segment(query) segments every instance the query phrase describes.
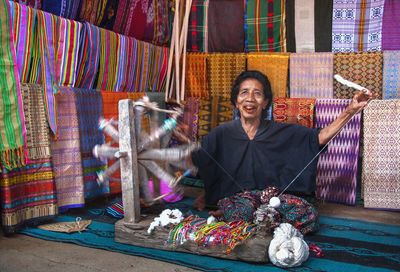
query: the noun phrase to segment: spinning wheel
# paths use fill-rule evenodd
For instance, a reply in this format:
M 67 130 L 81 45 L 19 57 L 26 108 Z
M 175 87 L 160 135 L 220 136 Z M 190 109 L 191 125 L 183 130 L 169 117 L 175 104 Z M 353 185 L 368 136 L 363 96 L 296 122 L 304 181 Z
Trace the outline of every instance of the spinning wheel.
M 119 147 L 112 147 L 110 143 L 95 146 L 93 150 L 94 156 L 100 159 L 108 159 L 115 158 L 118 160 L 106 170 L 98 173 L 98 182 L 101 183 L 111 179 L 113 173 L 120 169 L 121 173 L 121 183 L 124 212 L 124 223 L 138 223 L 140 220 L 140 196 L 147 203 L 151 203 L 165 196 L 164 194 L 154 200 L 150 191 L 148 182 L 150 173 L 161 181 L 165 181 L 171 189 L 177 190 L 177 186 L 182 176 L 176 177 L 168 172 L 160 163 L 172 165 L 177 168 L 186 170 L 185 160 L 198 145 L 188 142 L 188 144 L 174 148 L 167 148 L 159 143 L 163 137 L 170 137 L 177 125 L 177 119 L 182 113 L 180 109 L 172 110 L 166 110 L 158 108 L 157 104 L 149 101 L 148 96 L 136 102 L 129 99 L 119 101 L 119 113 L 118 130 L 116 129 L 114 120 L 100 120 L 99 128 L 112 138 L 114 142 L 119 144 Z M 150 126 L 151 130 L 150 134 L 146 133 L 141 127 L 141 121 L 144 114 L 150 114 Z M 161 112 L 170 114 L 172 116 L 166 120 L 158 127 L 158 116 Z

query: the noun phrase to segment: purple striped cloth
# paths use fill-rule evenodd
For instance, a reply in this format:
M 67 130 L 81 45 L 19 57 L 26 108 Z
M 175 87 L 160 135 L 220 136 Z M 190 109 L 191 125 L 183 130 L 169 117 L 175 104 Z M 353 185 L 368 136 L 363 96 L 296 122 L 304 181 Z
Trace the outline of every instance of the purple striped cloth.
M 396 0 L 385 0 L 383 17 L 382 30 L 382 50 L 400 50 L 400 26 L 399 28 L 400 22 L 400 1 Z
M 290 98 L 333 98 L 333 53 L 298 53 L 290 55 Z
M 328 201 L 354 205 L 356 200 L 356 192 L 359 148 L 361 119 L 361 114 L 358 113 L 344 126 L 342 130 L 329 144 L 326 151 L 321 154 L 317 166 L 317 176 L 316 181 L 317 185 L 316 196 L 321 199 Z M 346 107 L 351 100 L 345 99 L 317 99 L 315 106 L 316 111 L 315 122 L 315 128 L 323 128 L 330 124 Z

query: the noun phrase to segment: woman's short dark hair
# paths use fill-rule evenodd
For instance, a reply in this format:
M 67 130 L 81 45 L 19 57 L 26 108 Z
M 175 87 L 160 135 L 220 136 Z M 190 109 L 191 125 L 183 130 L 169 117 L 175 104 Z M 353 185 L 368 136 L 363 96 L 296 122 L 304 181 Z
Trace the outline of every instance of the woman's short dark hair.
M 271 105 L 273 96 L 272 93 L 271 85 L 266 75 L 256 70 L 248 70 L 250 71 L 245 71 L 240 74 L 235 80 L 235 81 L 231 90 L 231 102 L 235 107 L 236 103 L 238 94 L 239 93 L 240 85 L 242 82 L 248 79 L 254 79 L 260 82 L 263 87 L 263 91 L 264 93 L 265 99 L 268 99 L 268 103 L 266 108 L 263 113 L 263 117 L 266 111 L 268 111 Z

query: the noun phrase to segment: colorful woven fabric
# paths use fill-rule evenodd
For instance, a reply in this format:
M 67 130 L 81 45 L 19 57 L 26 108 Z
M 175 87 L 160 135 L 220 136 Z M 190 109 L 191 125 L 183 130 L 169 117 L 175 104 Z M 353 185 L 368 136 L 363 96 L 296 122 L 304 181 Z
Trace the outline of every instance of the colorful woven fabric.
M 382 53 L 374 52 L 368 53 L 349 53 L 348 54 L 342 53 L 335 54 L 334 59 L 334 74 L 338 74 L 346 79 L 354 82 L 376 93 L 378 99 L 382 98 L 383 57 Z M 340 98 L 349 99 L 353 97 L 356 90 L 345 86 L 335 80 L 334 87 L 334 98 Z
M 103 29 L 100 29 L 100 55 L 98 75 L 97 85 L 97 89 L 110 91 L 114 91 L 116 87 L 117 76 L 119 67 L 119 61 L 120 35 L 114 32 Z
M 97 1 L 89 0 L 82 0 L 80 4 L 80 8 L 79 19 L 81 21 L 85 21 L 95 25 L 99 25 L 104 15 L 107 0 L 95 0 Z
M 151 52 L 155 49 L 153 48 L 155 47 L 148 43 L 139 41 L 137 43 L 137 61 L 135 75 L 135 86 L 133 91 L 138 92 L 142 92 L 149 91 L 149 83 L 148 79 L 149 71 L 149 66 L 151 62 Z
M 364 143 L 362 169 L 362 177 L 364 201 L 364 206 L 369 208 L 390 209 L 398 210 L 400 206 L 400 181 L 399 177 L 400 155 L 400 99 L 394 100 L 374 100 L 364 109 L 364 127 L 363 125 Z
M 189 129 L 187 133 L 187 135 L 191 141 L 196 142 L 197 140 L 198 131 L 199 115 L 199 98 L 197 98 L 191 97 L 193 98 L 188 97 L 186 100 L 186 103 L 184 107 L 183 119 L 183 123 L 187 125 Z
M 341 131 L 329 144 L 326 151 L 320 154 L 317 169 L 317 176 L 316 180 L 317 186 L 316 194 L 318 198 L 328 201 L 354 205 L 356 201 L 356 195 L 357 177 L 359 150 L 361 119 L 361 114 L 358 113 L 345 125 Z M 315 107 L 316 109 L 316 123 L 315 127 L 319 128 L 323 128 L 330 124 L 346 108 L 350 101 L 346 99 L 317 99 Z
M 277 0 L 262 1 L 260 0 L 247 0 L 245 24 L 246 32 L 246 41 L 245 45 L 246 51 L 255 52 L 265 51 L 274 52 L 286 52 L 285 15 L 285 1 Z
M 17 231 L 26 223 L 34 223 L 39 220 L 48 219 L 58 213 L 57 207 L 56 190 L 53 178 L 54 178 L 51 162 L 50 145 L 49 138 L 50 134 L 45 117 L 43 101 L 41 88 L 36 85 L 29 85 L 23 84 L 22 89 L 24 102 L 25 120 L 25 125 L 28 130 L 27 136 L 28 162 L 25 166 L 16 169 L 10 170 L 3 168 L 0 180 L 0 192 L 2 224 L 5 233 L 13 233 Z
M 13 38 L 12 23 L 9 13 L 10 8 L 8 0 L 2 0 L 0 3 L 0 44 L 2 45 L 0 51 L 0 165 L 10 169 L 25 165 L 26 155 L 26 130 L 23 112 L 23 106 L 19 76 L 17 66 L 17 62 Z
M 77 19 L 78 17 L 78 11 L 80 4 L 81 0 L 62 0 L 60 14 L 61 17 L 67 18 L 73 20 Z
M 207 57 L 207 63 L 208 81 L 209 85 L 210 95 L 215 96 L 221 96 L 226 98 L 230 98 L 231 88 L 236 78 L 239 74 L 245 70 L 246 66 L 246 58 L 245 54 L 219 53 L 209 54 Z
M 13 25 L 13 30 L 17 60 L 17 65 L 20 76 L 21 82 L 28 82 L 29 71 L 32 59 L 32 54 L 36 30 L 34 27 L 36 18 L 36 14 L 33 9 L 25 5 L 21 5 L 17 3 L 10 1 L 10 16 L 12 17 Z
M 52 14 L 56 16 L 60 16 L 61 14 L 61 9 L 62 1 L 56 0 L 42 0 L 42 5 L 41 10 Z
M 50 158 L 51 154 L 50 147 L 50 143 L 48 127 L 46 119 L 44 104 L 42 93 L 42 86 L 34 84 L 22 84 L 21 87 L 23 102 L 24 113 L 27 126 L 26 125 L 27 133 L 27 145 L 28 157 L 33 160 L 37 159 L 46 158 Z
M 135 87 L 137 60 L 138 59 L 137 52 L 137 45 L 138 41 L 133 38 L 120 35 L 120 45 L 118 55 L 119 53 L 119 62 L 118 66 L 119 66 L 116 84 L 116 91 L 124 91 L 122 92 L 130 91 L 134 91 Z
M 44 88 L 44 94 L 46 109 L 46 114 L 51 131 L 55 134 L 57 134 L 57 124 L 55 112 L 56 112 L 56 106 L 54 94 L 56 93 L 56 84 L 58 83 L 56 70 L 59 66 L 57 64 L 57 55 L 59 36 L 58 36 L 60 17 L 42 11 L 38 11 L 38 31 L 40 46 L 42 77 L 42 81 Z
M 208 29 L 208 52 L 244 52 L 244 42 L 245 38 L 244 29 L 244 5 L 243 0 L 210 0 L 208 12 L 208 26 L 213 26 Z
M 58 85 L 63 86 L 71 87 L 75 86 L 76 74 L 76 70 L 78 59 L 78 51 L 80 43 L 81 35 L 82 23 L 77 22 L 69 19 L 60 18 L 59 23 L 59 37 L 57 53 L 57 58 L 56 77 L 58 81 Z
M 57 201 L 60 212 L 65 211 L 71 208 L 76 208 L 83 207 L 85 203 L 84 198 L 84 188 L 82 164 L 80 149 L 80 137 L 75 95 L 73 89 L 63 87 L 56 96 L 58 107 L 57 106 L 58 128 L 58 135 L 57 140 L 53 139 L 51 141 L 52 160 L 54 171 L 54 178 L 57 190 Z
M 332 32 L 332 52 L 352 52 L 375 51 L 381 51 L 382 33 L 382 22 L 384 7 L 384 0 L 379 0 L 369 1 L 363 0 L 359 1 L 347 0 L 333 0 L 333 7 Z
M 41 9 L 42 7 L 42 0 L 17 0 L 14 2 L 19 2 L 24 4 L 30 7 L 37 9 Z
M 309 98 L 310 99 L 302 98 L 275 98 L 273 101 L 273 117 L 274 121 L 279 122 L 289 123 L 302 125 L 310 128 L 314 128 L 314 117 L 315 99 Z
M 168 41 L 169 43 L 171 33 L 170 24 L 169 19 L 170 21 L 170 1 L 166 0 L 160 0 L 156 1 L 153 1 L 154 8 L 153 33 L 146 29 L 148 36 L 151 32 L 153 35 L 150 41 L 151 34 L 148 39 L 151 43 L 160 46 L 168 46 Z
M 97 73 L 99 68 L 100 50 L 100 28 L 99 28 L 88 23 L 84 23 L 82 28 L 80 49 L 79 50 L 78 61 L 76 71 L 76 79 L 75 86 L 80 88 L 93 89 Z
M 193 52 L 208 52 L 208 14 L 209 0 L 193 0 L 190 13 L 188 29 L 188 33 L 187 50 Z
M 148 89 L 153 92 L 164 92 L 165 90 L 166 79 L 168 60 L 169 50 L 167 47 L 163 47 L 151 45 L 149 46 L 151 47 L 149 61 L 150 62 L 149 66 L 148 79 L 149 81 L 148 85 Z
M 301 97 L 305 98 L 309 97 L 322 98 L 333 98 L 333 53 L 299 53 L 290 55 L 290 97 Z
M 389 99 L 400 98 L 400 51 L 384 51 L 383 54 L 383 99 Z
M 298 53 L 315 52 L 315 24 L 314 19 L 315 17 L 314 0 L 295 0 L 295 24 L 294 22 L 295 28 L 295 36 L 296 52 Z
M 113 30 L 113 28 L 117 14 L 118 4 L 119 0 L 107 0 L 104 15 L 99 25 L 99 27 L 104 28 L 108 30 Z
M 212 97 L 200 99 L 199 103 L 199 107 L 198 136 L 200 139 L 204 136 L 208 134 L 210 130 L 221 124 L 232 120 L 233 116 L 233 107 L 230 101 L 230 99 L 217 96 Z
M 186 72 L 185 76 L 186 82 L 185 81 L 186 91 L 186 97 L 194 97 L 205 98 L 209 96 L 208 90 L 208 86 L 206 68 L 206 64 L 207 54 L 195 53 L 190 53 L 186 55 Z
M 104 144 L 104 135 L 98 128 L 99 119 L 103 114 L 103 106 L 101 93 L 97 91 L 80 89 L 75 89 L 76 105 L 79 125 L 80 143 L 82 165 L 83 169 L 84 187 L 84 192 L 85 198 L 93 198 L 104 194 L 109 193 L 109 185 L 107 181 L 101 184 L 97 184 L 97 172 L 105 169 L 105 163 L 95 158 L 92 153 L 93 147 L 97 144 Z
M 277 54 L 265 53 L 251 53 L 247 55 L 247 70 L 257 70 L 261 72 L 267 76 L 270 82 L 272 90 L 273 97 L 286 97 L 287 92 L 288 78 L 289 59 L 289 55 L 284 53 Z
M 395 0 L 385 0 L 384 5 L 384 9 L 382 23 L 382 50 L 400 50 L 400 28 L 397 26 L 400 25 L 400 2 Z
M 42 56 L 40 45 L 40 40 L 41 38 L 39 34 L 40 33 L 36 26 L 34 29 L 37 29 L 36 33 L 37 33 L 33 38 L 33 43 L 31 55 L 31 62 L 29 72 L 27 76 L 26 84 L 27 83 L 42 84 L 43 79 L 42 76 L 42 61 L 41 54 Z M 37 19 L 35 19 L 36 23 L 34 24 L 37 24 Z M 37 13 L 35 13 L 36 18 L 37 18 Z
M 101 92 L 103 104 L 103 115 L 106 120 L 111 119 L 118 121 L 119 119 L 118 104 L 120 100 L 128 98 L 128 92 Z M 110 194 L 116 194 L 121 193 L 121 182 L 110 180 L 109 182 Z M 120 178 L 120 171 L 118 171 L 113 174 L 113 178 Z M 112 138 L 106 135 L 105 142 L 112 142 Z M 108 160 L 108 166 L 112 165 L 116 160 Z M 118 146 L 118 144 L 114 142 L 113 146 Z
M 106 213 L 115 218 L 120 219 L 124 218 L 124 212 L 123 205 L 122 201 L 119 201 L 106 208 Z

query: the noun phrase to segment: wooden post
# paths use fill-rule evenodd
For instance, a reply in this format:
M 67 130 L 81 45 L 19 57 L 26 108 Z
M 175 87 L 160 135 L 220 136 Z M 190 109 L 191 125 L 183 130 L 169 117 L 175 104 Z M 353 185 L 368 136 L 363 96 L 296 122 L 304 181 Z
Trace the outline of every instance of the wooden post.
M 119 101 L 119 146 L 120 152 L 126 152 L 127 156 L 120 158 L 121 166 L 121 182 L 122 196 L 124 211 L 124 223 L 138 223 L 140 220 L 140 205 L 139 184 L 140 184 L 138 172 L 137 151 L 137 145 L 135 131 L 135 122 L 133 104 L 132 100 L 128 99 Z

